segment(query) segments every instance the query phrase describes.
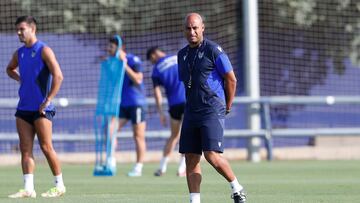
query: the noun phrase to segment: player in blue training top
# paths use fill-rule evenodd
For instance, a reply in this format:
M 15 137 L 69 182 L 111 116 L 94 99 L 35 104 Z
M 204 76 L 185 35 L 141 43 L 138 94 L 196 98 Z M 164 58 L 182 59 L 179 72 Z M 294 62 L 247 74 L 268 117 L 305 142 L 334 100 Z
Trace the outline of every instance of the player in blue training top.
M 178 142 L 180 135 L 180 130 L 184 111 L 185 103 L 185 90 L 182 82 L 179 80 L 178 73 L 177 56 L 167 56 L 166 53 L 157 47 L 151 47 L 147 52 L 147 59 L 150 60 L 152 64 L 154 64 L 152 75 L 152 79 L 154 87 L 154 92 L 157 109 L 160 115 L 160 121 L 163 126 L 167 126 L 167 120 L 165 115 L 162 109 L 162 100 L 161 85 L 165 90 L 169 108 L 170 120 L 171 134 L 163 150 L 163 157 L 161 160 L 159 169 L 153 174 L 156 176 L 161 176 L 166 173 L 169 156 Z M 178 176 L 182 177 L 186 176 L 185 168 L 185 158 L 182 154 L 177 174 Z
M 36 36 L 36 21 L 34 17 L 30 16 L 23 16 L 16 19 L 16 29 L 20 42 L 26 44 L 15 51 L 7 67 L 7 73 L 9 77 L 19 82 L 20 86 L 18 93 L 20 97 L 16 113 L 16 125 L 19 136 L 20 143 L 21 159 L 24 181 L 24 188 L 18 192 L 9 196 L 9 198 L 35 198 L 36 194 L 34 187 L 34 175 L 35 164 L 33 154 L 33 148 L 35 133 L 37 135 L 41 149 L 45 156 L 51 169 L 55 179 L 55 186 L 48 191 L 42 194 L 43 197 L 57 197 L 65 194 L 66 190 L 63 182 L 60 164 L 52 144 L 52 119 L 55 114 L 55 107 L 51 102 L 59 90 L 63 79 L 62 73 L 53 51 L 44 43 L 38 40 Z
M 146 122 L 145 123 L 146 99 L 143 81 L 143 67 L 140 58 L 132 54 L 124 52 L 124 45 L 120 50 L 120 58 L 124 61 L 125 69 L 125 74 L 123 84 L 122 94 L 120 107 L 119 118 L 119 124 L 118 131 L 120 131 L 125 124 L 126 124 L 128 120 L 131 120 L 136 148 L 136 163 L 133 169 L 128 174 L 128 176 L 133 177 L 137 177 L 142 175 L 142 172 L 144 157 L 146 150 L 145 136 Z M 117 40 L 112 41 L 117 47 Z
M 200 203 L 200 191 L 201 175 L 200 160 L 203 152 L 207 161 L 229 182 L 232 189 L 232 196 L 235 203 L 242 203 L 246 202 L 246 197 L 243 188 L 237 180 L 228 162 L 221 154 L 223 150 L 224 118 L 226 114 L 230 112 L 236 88 L 236 80 L 231 63 L 221 47 L 215 43 L 209 40 L 204 38 L 203 34 L 205 27 L 201 16 L 196 13 L 191 13 L 186 16 L 184 24 L 184 34 L 189 44 L 178 52 L 179 75 L 185 86 L 186 92 L 186 105 L 180 140 L 180 153 L 185 153 L 186 161 L 186 165 L 187 179 L 191 203 Z

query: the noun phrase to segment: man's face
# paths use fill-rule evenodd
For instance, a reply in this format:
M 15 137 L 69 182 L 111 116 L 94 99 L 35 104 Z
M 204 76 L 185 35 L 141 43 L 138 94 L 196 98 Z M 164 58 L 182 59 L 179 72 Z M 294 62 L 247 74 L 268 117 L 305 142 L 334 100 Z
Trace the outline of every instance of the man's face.
M 117 49 L 118 48 L 116 44 L 110 42 L 107 47 L 107 51 L 109 55 L 114 56 L 115 56 Z
M 36 29 L 34 24 L 29 24 L 26 22 L 22 22 L 18 24 L 17 23 L 16 28 L 17 34 L 19 38 L 20 42 L 22 42 L 24 43 L 28 41 L 35 36 L 35 31 Z
M 200 44 L 203 39 L 204 25 L 201 19 L 196 16 L 189 16 L 186 21 L 185 24 L 185 31 L 184 29 L 185 36 L 188 41 L 190 45 L 194 45 L 195 46 Z
M 152 64 L 156 64 L 159 59 L 161 58 L 161 54 L 159 50 L 156 50 L 155 52 L 150 55 L 150 60 Z

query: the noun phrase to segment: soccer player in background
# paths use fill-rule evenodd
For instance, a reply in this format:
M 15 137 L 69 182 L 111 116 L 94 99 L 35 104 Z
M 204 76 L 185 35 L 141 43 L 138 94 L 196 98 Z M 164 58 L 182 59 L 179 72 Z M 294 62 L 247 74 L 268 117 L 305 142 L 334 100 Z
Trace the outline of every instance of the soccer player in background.
M 143 78 L 143 67 L 140 58 L 130 53 L 126 53 L 123 46 L 120 50 L 120 59 L 124 61 L 125 69 L 125 73 L 122 92 L 119 116 L 119 120 L 118 131 L 121 131 L 122 127 L 126 124 L 128 120 L 131 120 L 133 132 L 133 136 L 135 141 L 137 158 L 136 156 L 136 163 L 134 167 L 128 174 L 128 176 L 133 177 L 137 177 L 142 175 L 143 162 L 146 149 L 145 134 L 146 124 L 145 120 L 146 102 L 146 98 L 144 89 Z M 114 46 L 118 47 L 118 41 L 114 39 L 110 41 Z
M 153 174 L 156 176 L 161 176 L 166 173 L 169 156 L 174 149 L 179 139 L 180 135 L 180 131 L 185 104 L 185 90 L 182 82 L 179 80 L 178 73 L 177 56 L 167 56 L 166 53 L 157 47 L 151 47 L 147 52 L 147 60 L 150 60 L 154 65 L 152 73 L 152 79 L 154 88 L 154 92 L 157 109 L 160 115 L 160 121 L 163 126 L 167 126 L 167 120 L 162 108 L 162 100 L 161 85 L 165 90 L 169 108 L 170 120 L 171 134 L 167 141 L 165 146 L 163 150 L 163 156 L 160 162 L 159 169 Z M 177 175 L 181 177 L 186 176 L 185 158 L 182 154 L 179 165 Z
M 184 34 L 189 44 L 178 52 L 178 60 L 180 80 L 184 83 L 186 91 L 186 103 L 184 116 L 180 139 L 180 153 L 185 153 L 187 180 L 191 203 L 200 203 L 200 186 L 202 177 L 201 174 L 200 159 L 203 152 L 205 158 L 230 184 L 232 191 L 232 197 L 235 203 L 246 203 L 246 197 L 243 187 L 239 183 L 234 173 L 227 160 L 222 156 L 223 150 L 223 140 L 225 115 L 230 113 L 233 100 L 235 95 L 236 85 L 236 78 L 233 71 L 231 63 L 221 47 L 203 36 L 205 28 L 202 18 L 198 13 L 191 13 L 186 16 L 184 24 Z
M 24 45 L 15 51 L 7 67 L 7 73 L 9 77 L 19 82 L 20 86 L 18 93 L 20 98 L 15 115 L 16 119 L 16 125 L 20 142 L 21 160 L 24 182 L 24 188 L 18 192 L 9 196 L 9 198 L 36 198 L 36 193 L 34 187 L 34 174 L 35 164 L 33 154 L 33 148 L 35 133 L 37 135 L 41 149 L 47 160 L 55 179 L 55 187 L 40 195 L 44 197 L 57 197 L 63 195 L 66 191 L 63 181 L 61 167 L 55 151 L 52 144 L 52 120 L 55 114 L 55 108 L 52 101 L 59 90 L 63 79 L 63 75 L 54 53 L 45 43 L 37 39 L 36 34 L 37 24 L 35 18 L 31 16 L 22 16 L 17 19 L 15 24 L 17 33 L 19 39 Z
M 119 47 L 119 44 L 122 44 L 122 41 L 120 37 L 121 36 L 115 35 L 109 39 L 106 49 L 109 58 L 108 58 L 103 61 L 108 60 L 113 60 L 109 57 L 118 57 L 118 60 L 122 61 L 127 59 L 126 58 L 126 54 L 122 49 L 122 47 Z M 108 131 L 109 130 L 110 139 L 114 141 L 111 146 L 112 147 L 112 151 L 111 155 L 113 155 L 106 160 L 110 163 L 106 163 L 113 168 L 111 169 L 116 169 L 116 162 L 115 155 L 117 143 L 117 141 L 116 137 L 113 139 L 112 135 L 113 136 L 117 136 L 114 133 L 114 132 L 118 124 L 117 122 L 118 116 L 113 116 L 112 115 L 110 123 L 109 128 L 110 129 L 105 128 L 103 134 L 104 132 L 105 139 L 107 139 L 107 135 Z M 105 67 L 110 69 L 114 68 L 112 63 L 109 67 Z M 117 75 L 119 76 L 115 78 L 119 78 L 121 81 L 121 75 Z M 122 88 L 122 84 L 120 84 L 120 88 Z M 114 97 L 110 100 L 114 101 Z M 112 96 L 119 96 L 115 93 L 116 94 Z M 123 67 L 118 67 L 118 69 L 122 68 Z M 115 69 L 113 73 L 116 73 Z M 106 74 L 111 74 L 111 72 L 110 72 Z M 120 106 L 116 106 L 119 108 L 120 110 Z M 120 114 L 119 110 L 117 113 Z M 118 82 L 122 82 L 120 81 L 115 81 Z M 120 94 L 120 91 L 117 93 Z

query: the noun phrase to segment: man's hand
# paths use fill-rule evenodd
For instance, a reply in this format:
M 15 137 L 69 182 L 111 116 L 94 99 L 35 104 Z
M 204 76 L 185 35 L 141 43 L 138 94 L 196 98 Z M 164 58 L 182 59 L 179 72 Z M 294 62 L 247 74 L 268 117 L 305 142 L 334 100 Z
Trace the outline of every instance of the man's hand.
M 225 88 L 226 104 L 226 114 L 229 114 L 231 109 L 231 108 L 235 95 L 237 81 L 235 75 L 233 71 L 230 71 L 224 75 Z
M 40 106 L 39 108 L 39 112 L 41 115 L 45 115 L 45 111 L 46 107 L 50 105 L 50 99 L 46 98 Z
M 121 49 L 119 51 L 119 56 L 120 60 L 121 60 L 126 64 L 127 64 L 127 60 L 126 55 L 127 55 L 125 51 Z

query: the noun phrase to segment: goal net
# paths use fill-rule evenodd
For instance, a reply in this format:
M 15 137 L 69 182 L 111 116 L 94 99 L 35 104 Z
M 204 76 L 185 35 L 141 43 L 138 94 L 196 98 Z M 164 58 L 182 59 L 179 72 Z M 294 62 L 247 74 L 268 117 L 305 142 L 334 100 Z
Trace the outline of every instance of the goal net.
M 95 108 L 94 101 L 96 97 L 99 77 L 100 63 L 106 53 L 105 48 L 109 38 L 115 34 L 119 34 L 123 39 L 127 52 L 135 54 L 142 59 L 144 70 L 144 80 L 147 97 L 151 100 L 153 94 L 151 78 L 152 66 L 146 59 L 146 50 L 152 46 L 159 46 L 168 54 L 173 55 L 187 44 L 182 32 L 184 18 L 188 12 L 198 12 L 204 16 L 206 24 L 206 37 L 219 43 L 228 54 L 234 66 L 236 72 L 240 72 L 239 48 L 238 39 L 241 32 L 239 28 L 239 4 L 236 0 L 224 1 L 220 0 L 202 1 L 172 1 L 166 0 L 144 1 L 114 0 L 81 0 L 77 1 L 65 0 L 14 0 L 14 1 L 0 1 L 0 38 L 2 42 L 0 46 L 0 67 L 6 67 L 11 55 L 18 47 L 22 46 L 17 39 L 14 23 L 17 17 L 23 15 L 34 15 L 38 22 L 38 27 L 37 37 L 53 49 L 61 66 L 64 76 L 64 81 L 57 98 L 64 98 L 61 103 L 65 106 L 68 101 L 70 105 L 65 108 L 58 104 L 54 124 L 54 134 L 55 144 L 58 151 L 93 151 L 93 116 Z M 8 78 L 6 74 L 0 74 L 0 97 L 4 102 L 0 106 L 0 133 L 3 139 L 10 141 L 0 141 L 0 143 L 7 143 L 0 149 L 6 151 L 17 150 L 17 140 L 14 114 L 17 102 L 17 94 L 18 84 Z M 170 134 L 162 131 L 169 130 L 160 125 L 158 116 L 153 101 L 149 101 L 147 115 L 148 149 L 162 149 L 165 140 L 160 136 L 166 137 Z M 131 137 L 129 124 L 119 136 L 121 140 L 119 144 L 122 150 L 134 149 L 133 143 Z M 72 98 L 80 101 L 79 105 L 71 105 Z M 233 128 L 238 127 L 234 123 Z
M 55 52 L 62 69 L 65 79 L 57 98 L 65 98 L 62 103 L 66 108 L 59 105 L 54 124 L 54 137 L 57 151 L 94 151 L 92 124 L 99 76 L 100 62 L 106 54 L 105 49 L 109 37 L 117 33 L 123 37 L 127 52 L 135 54 L 143 60 L 145 89 L 149 102 L 147 114 L 147 135 L 149 149 L 161 149 L 164 143 L 164 137 L 168 136 L 167 128 L 162 127 L 152 100 L 153 94 L 151 76 L 152 66 L 146 59 L 145 55 L 148 48 L 155 45 L 161 47 L 168 54 L 172 55 L 187 44 L 182 32 L 184 16 L 189 12 L 198 12 L 204 16 L 206 25 L 205 36 L 220 44 L 229 56 L 238 79 L 237 96 L 244 96 L 242 4 L 242 0 L 176 1 L 164 0 L 142 1 L 118 0 L 14 0 L 0 2 L 0 67 L 5 68 L 13 52 L 20 46 L 15 32 L 14 23 L 16 17 L 23 15 L 34 15 L 38 21 L 38 38 L 47 43 Z M 297 95 L 306 96 L 344 95 L 346 96 L 359 95 L 360 57 L 360 2 L 351 0 L 265 0 L 258 1 L 260 49 L 260 72 L 261 96 Z M 337 106 L 294 104 L 271 105 L 271 119 L 274 129 L 291 128 L 349 127 L 360 126 L 360 105 L 341 105 Z M 17 139 L 14 115 L 17 102 L 18 84 L 9 79 L 4 72 L 0 76 L 0 153 L 17 151 Z M 246 129 L 246 105 L 235 104 L 232 112 L 227 120 L 226 129 L 231 130 Z M 129 150 L 134 148 L 131 138 L 131 127 L 127 126 L 119 136 L 120 150 Z M 303 145 L 309 144 L 309 139 L 297 138 L 276 138 L 274 146 Z M 237 137 L 231 137 L 223 144 L 227 147 L 245 147 L 245 141 Z M 77 101 L 76 105 L 71 105 L 72 101 Z

